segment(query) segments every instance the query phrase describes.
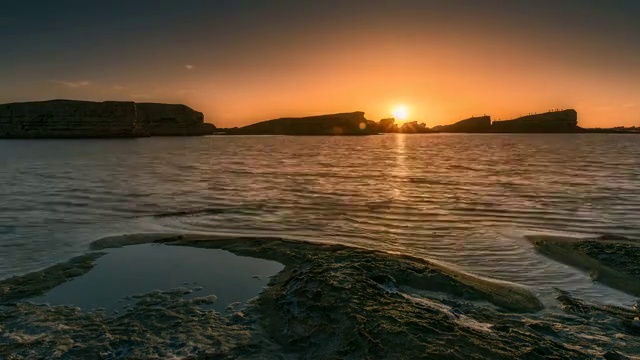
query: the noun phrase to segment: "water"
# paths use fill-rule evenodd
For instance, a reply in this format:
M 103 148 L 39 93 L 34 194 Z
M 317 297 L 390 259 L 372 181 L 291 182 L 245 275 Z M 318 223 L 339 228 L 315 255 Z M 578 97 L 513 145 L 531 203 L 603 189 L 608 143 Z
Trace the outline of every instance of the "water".
M 136 300 L 129 297 L 152 292 L 180 288 L 194 291 L 184 295 L 185 299 L 214 295 L 218 298 L 211 308 L 219 312 L 224 312 L 230 304 L 238 303 L 243 304 L 257 296 L 268 283 L 268 278 L 282 270 L 284 266 L 274 261 L 238 256 L 223 250 L 144 244 L 109 250 L 107 255 L 97 260 L 94 268 L 85 275 L 75 278 L 53 289 L 45 295 L 30 299 L 33 303 L 47 303 L 53 305 L 75 305 L 87 310 L 102 308 L 108 311 L 121 311 Z
M 313 241 L 344 243 L 431 258 L 450 263 L 472 273 L 529 286 L 543 297 L 557 287 L 573 291 L 587 298 L 607 302 L 628 302 L 626 295 L 591 282 L 586 274 L 538 255 L 524 238 L 524 234 L 547 234 L 590 235 L 608 233 L 640 239 L 640 137 L 632 135 L 389 135 L 366 137 L 220 137 L 101 140 L 0 141 L 0 278 L 32 271 L 86 252 L 90 242 L 104 236 L 136 232 L 181 231 L 239 235 L 274 235 Z

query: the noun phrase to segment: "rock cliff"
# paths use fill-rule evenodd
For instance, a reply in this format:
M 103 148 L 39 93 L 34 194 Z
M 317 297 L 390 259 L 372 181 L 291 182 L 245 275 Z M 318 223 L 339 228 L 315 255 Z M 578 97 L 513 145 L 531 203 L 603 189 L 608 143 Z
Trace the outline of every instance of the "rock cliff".
M 215 132 L 215 125 L 203 123 L 203 114 L 183 105 L 157 104 L 137 104 L 133 102 L 120 102 L 114 101 L 96 102 L 69 100 L 53 100 L 47 101 L 4 104 L 0 106 L 0 138 L 99 138 L 153 136 L 158 135 L 174 136 L 179 135 L 204 135 Z
M 7 138 L 44 138 L 107 137 L 131 137 L 138 136 L 141 131 L 135 115 L 135 104 L 131 102 L 93 102 L 61 100 L 39 102 L 17 103 L 0 105 L 0 137 Z
M 143 130 L 150 136 L 182 136 L 205 135 L 213 133 L 216 128 L 213 124 L 204 123 L 204 115 L 184 105 L 178 104 L 138 103 L 136 105 L 136 117 Z
M 267 135 L 370 135 L 378 133 L 376 123 L 366 119 L 363 112 L 353 112 L 351 113 L 344 113 L 296 118 L 282 118 L 269 120 L 246 126 L 241 128 L 228 130 L 228 134 Z
M 516 133 L 556 133 L 579 132 L 576 110 L 568 109 L 569 110 L 555 111 L 539 114 L 530 115 L 511 120 L 503 121 L 494 121 L 491 126 L 491 132 Z

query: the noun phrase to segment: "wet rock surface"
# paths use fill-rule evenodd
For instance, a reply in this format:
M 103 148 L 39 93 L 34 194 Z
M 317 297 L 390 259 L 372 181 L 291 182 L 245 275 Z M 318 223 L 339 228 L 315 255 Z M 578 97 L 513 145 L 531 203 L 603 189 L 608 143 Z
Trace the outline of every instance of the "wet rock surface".
M 582 239 L 578 238 L 551 236 L 528 236 L 529 241 L 533 243 L 537 251 L 555 260 L 588 272 L 593 280 L 635 296 L 640 296 L 640 242 L 617 236 L 604 235 L 599 237 Z
M 41 295 L 47 291 L 73 278 L 84 274 L 91 270 L 94 266 L 94 260 L 106 254 L 101 252 L 95 252 L 89 254 L 77 257 L 65 263 L 55 265 L 45 270 L 28 274 L 23 276 L 11 278 L 0 282 L 0 304 Z
M 163 358 L 174 356 L 202 359 L 238 358 L 379 359 L 418 358 L 445 359 L 561 359 L 624 358 L 640 354 L 640 339 L 633 329 L 637 310 L 585 303 L 568 293 L 558 292 L 558 309 L 545 308 L 527 289 L 478 278 L 422 259 L 337 245 L 320 245 L 277 239 L 242 238 L 230 239 L 195 236 L 146 235 L 107 239 L 93 244 L 96 249 L 146 242 L 158 242 L 170 245 L 225 249 L 236 254 L 274 260 L 286 265 L 283 271 L 272 277 L 268 287 L 247 308 L 224 315 L 202 308 L 200 302 L 215 301 L 215 297 L 185 300 L 181 297 L 188 288 L 141 295 L 131 309 L 117 315 L 108 315 L 101 311 L 82 312 L 78 308 L 41 306 L 17 301 L 21 296 L 14 284 L 37 285 L 14 278 L 0 282 L 0 287 L 9 288 L 0 308 L 0 355 L 11 359 L 58 358 Z

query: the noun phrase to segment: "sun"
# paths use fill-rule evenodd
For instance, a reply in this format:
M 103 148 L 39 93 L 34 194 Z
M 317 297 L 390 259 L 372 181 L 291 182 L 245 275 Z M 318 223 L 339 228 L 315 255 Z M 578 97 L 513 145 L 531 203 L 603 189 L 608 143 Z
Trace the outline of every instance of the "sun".
M 398 120 L 403 121 L 407 120 L 409 116 L 409 111 L 406 105 L 399 105 L 394 108 L 393 107 L 392 113 L 393 117 Z

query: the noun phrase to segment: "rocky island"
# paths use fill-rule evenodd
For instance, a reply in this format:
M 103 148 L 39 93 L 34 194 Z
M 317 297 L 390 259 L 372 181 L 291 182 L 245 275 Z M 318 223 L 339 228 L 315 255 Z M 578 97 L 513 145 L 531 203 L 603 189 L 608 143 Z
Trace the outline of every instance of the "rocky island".
M 567 133 L 580 132 L 581 128 L 577 127 L 577 112 L 572 109 L 567 110 L 554 111 L 538 114 L 532 114 L 514 119 L 501 121 L 492 121 L 490 116 L 474 117 L 460 121 L 450 125 L 443 125 L 437 126 L 432 129 L 437 132 L 454 133 Z
M 379 133 L 376 123 L 366 119 L 363 112 L 357 110 L 357 112 L 333 114 L 295 118 L 282 118 L 264 121 L 243 127 L 231 129 L 226 129 L 226 134 L 237 135 L 341 135 L 370 135 Z
M 579 132 L 580 128 L 578 127 L 577 112 L 573 109 L 567 109 L 569 110 L 554 111 L 538 114 L 534 114 L 510 120 L 500 121 L 493 121 L 488 132 L 501 133 L 564 133 Z
M 223 133 L 229 135 L 372 135 L 384 133 L 405 133 L 409 134 L 422 133 L 577 133 L 590 132 L 589 130 L 578 127 L 577 112 L 571 109 L 523 116 L 515 119 L 500 121 L 492 121 L 491 117 L 487 115 L 465 119 L 449 125 L 442 125 L 429 128 L 426 124 L 415 121 L 403 123 L 400 127 L 393 118 L 386 118 L 377 122 L 366 119 L 365 113 L 360 111 L 344 113 L 296 118 L 282 118 L 264 121 L 243 127 L 230 129 L 218 129 Z
M 0 138 L 108 138 L 162 136 L 182 136 L 205 135 L 215 132 L 216 127 L 212 124 L 205 123 L 203 114 L 181 104 L 140 103 L 113 101 L 98 102 L 67 100 L 53 100 L 49 101 L 0 104 Z
M 418 123 L 417 121 L 407 122 L 399 126 L 395 123 L 395 119 L 391 118 L 387 118 L 383 119 L 378 122 L 366 119 L 364 111 L 356 111 L 354 112 L 333 114 L 294 118 L 282 118 L 264 121 L 254 124 L 239 128 L 227 129 L 219 129 L 227 135 L 375 135 L 383 133 L 433 133 L 434 131 L 430 129 L 423 123 Z
M 459 133 L 489 132 L 491 128 L 491 120 L 490 116 L 484 116 L 480 117 L 473 117 L 468 119 L 462 120 L 450 125 L 442 125 L 434 127 L 433 130 L 438 132 Z

